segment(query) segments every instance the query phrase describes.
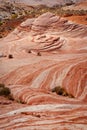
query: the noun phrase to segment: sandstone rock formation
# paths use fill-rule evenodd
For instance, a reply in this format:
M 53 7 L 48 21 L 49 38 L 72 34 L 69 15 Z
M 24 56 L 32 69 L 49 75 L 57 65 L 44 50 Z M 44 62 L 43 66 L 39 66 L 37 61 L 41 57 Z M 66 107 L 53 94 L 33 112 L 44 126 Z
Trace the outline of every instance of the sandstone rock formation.
M 54 15 L 48 12 L 38 17 L 39 18 L 29 19 L 24 22 L 10 34 L 7 37 L 0 40 L 0 52 L 7 56 L 12 53 L 13 57 L 11 60 L 7 57 L 0 57 L 0 83 L 4 83 L 8 87 L 9 87 L 13 96 L 16 101 L 21 102 L 26 104 L 20 104 L 20 109 L 18 103 L 16 103 L 15 107 L 13 102 L 12 104 L 7 104 L 7 108 L 1 105 L 0 125 L 0 129 L 7 130 L 35 130 L 33 129 L 40 130 L 86 130 L 87 126 L 87 25 L 79 25 L 60 17 Z M 67 93 L 71 94 L 74 98 L 62 96 L 52 92 L 52 89 L 56 87 L 56 86 L 60 86 L 65 89 Z M 10 107 L 14 106 L 14 110 Z

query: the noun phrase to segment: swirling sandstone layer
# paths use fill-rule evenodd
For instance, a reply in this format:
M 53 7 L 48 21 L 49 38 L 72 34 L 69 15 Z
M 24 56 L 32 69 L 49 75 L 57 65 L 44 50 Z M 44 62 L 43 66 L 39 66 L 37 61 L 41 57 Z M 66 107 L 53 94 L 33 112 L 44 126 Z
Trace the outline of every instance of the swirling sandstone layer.
M 5 38 L 0 41 L 0 51 L 5 55 L 13 54 L 13 60 L 6 57 L 0 57 L 0 82 L 3 83 L 11 89 L 11 92 L 15 100 L 25 103 L 26 105 L 21 104 L 19 109 L 17 106 L 19 104 L 17 103 L 13 110 L 9 107 L 14 105 L 14 103 L 10 104 L 7 104 L 7 110 L 2 106 L 1 108 L 0 123 L 0 129 L 7 130 L 35 130 L 33 129 L 40 130 L 86 130 L 87 126 L 87 26 L 83 25 L 79 25 L 50 13 L 46 13 L 34 19 L 29 19 L 22 23 L 21 25 Z M 67 93 L 71 94 L 74 98 L 67 97 L 58 95 L 51 90 L 57 86 L 60 86 L 65 89 Z

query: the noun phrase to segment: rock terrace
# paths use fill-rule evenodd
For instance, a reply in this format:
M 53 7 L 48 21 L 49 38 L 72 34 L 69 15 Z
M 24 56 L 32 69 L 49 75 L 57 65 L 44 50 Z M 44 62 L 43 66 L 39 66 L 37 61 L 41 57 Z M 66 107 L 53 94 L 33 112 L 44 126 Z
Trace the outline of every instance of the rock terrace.
M 40 130 L 75 130 L 86 130 L 87 126 L 87 25 L 82 25 L 76 24 L 63 18 L 56 16 L 49 12 L 42 15 L 37 18 L 29 19 L 24 22 L 19 26 L 11 33 L 7 37 L 0 40 L 0 54 L 7 55 L 12 54 L 13 58 L 11 60 L 7 57 L 0 57 L 0 83 L 4 83 L 8 87 L 9 87 L 13 96 L 15 100 L 10 104 L 6 104 L 4 107 L 1 103 L 0 112 L 1 110 L 0 121 L 0 129 L 7 130 L 35 130 L 33 129 Z M 56 86 L 60 86 L 65 89 L 67 93 L 72 94 L 74 98 L 62 96 L 52 92 L 52 89 L 56 87 Z M 26 104 L 20 104 L 15 102 L 16 101 L 22 102 Z

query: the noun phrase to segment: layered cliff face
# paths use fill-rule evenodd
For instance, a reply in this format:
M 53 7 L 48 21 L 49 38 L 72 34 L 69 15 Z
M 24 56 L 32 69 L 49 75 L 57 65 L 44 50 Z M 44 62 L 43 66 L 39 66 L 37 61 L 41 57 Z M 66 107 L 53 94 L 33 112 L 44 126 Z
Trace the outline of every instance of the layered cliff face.
M 14 105 L 14 103 L 7 105 L 7 111 L 5 107 L 1 107 L 2 114 L 0 116 L 0 129 L 11 130 L 9 129 L 22 130 L 35 130 L 33 129 L 42 130 L 67 130 L 86 130 L 87 126 L 87 25 L 80 25 L 73 23 L 48 12 L 42 15 L 37 18 L 32 19 L 28 19 L 24 22 L 16 29 L 4 39 L 0 40 L 0 51 L 3 55 L 7 55 L 12 54 L 13 58 L 11 60 L 7 57 L 0 57 L 0 83 L 3 83 L 10 88 L 12 94 L 15 100 L 26 104 L 26 106 L 21 104 L 19 109 L 17 106 L 19 104 Z M 67 94 L 58 94 L 52 91 L 57 85 L 64 89 Z M 15 110 L 10 109 L 13 105 Z

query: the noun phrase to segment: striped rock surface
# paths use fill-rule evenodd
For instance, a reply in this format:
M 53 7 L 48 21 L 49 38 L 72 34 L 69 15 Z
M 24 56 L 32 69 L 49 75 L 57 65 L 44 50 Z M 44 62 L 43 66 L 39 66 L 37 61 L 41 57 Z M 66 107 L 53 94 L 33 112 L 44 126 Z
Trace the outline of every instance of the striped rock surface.
M 0 83 L 4 83 L 8 87 L 9 87 L 13 96 L 16 101 L 10 101 L 4 98 L 0 97 L 0 129 L 3 130 L 87 130 L 87 25 L 79 25 L 66 20 L 66 19 L 58 17 L 53 14 L 48 12 L 38 17 L 39 18 L 29 19 L 24 22 L 19 26 L 10 34 L 5 38 L 0 40 L 0 53 L 3 53 L 3 55 L 7 55 L 7 57 L 0 57 Z M 62 96 L 52 92 L 52 89 L 56 87 L 56 86 L 60 86 L 65 89 L 67 93 L 71 94 L 74 98 Z M 9 53 L 13 55 L 12 59 L 8 58 Z

